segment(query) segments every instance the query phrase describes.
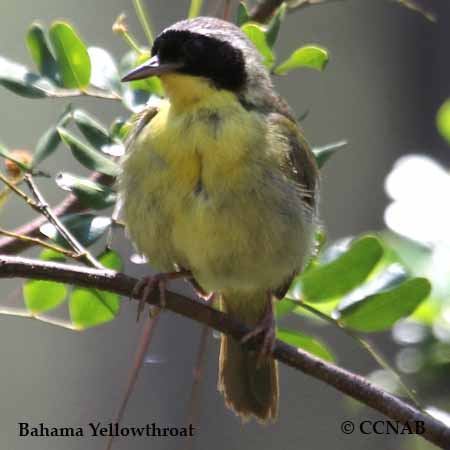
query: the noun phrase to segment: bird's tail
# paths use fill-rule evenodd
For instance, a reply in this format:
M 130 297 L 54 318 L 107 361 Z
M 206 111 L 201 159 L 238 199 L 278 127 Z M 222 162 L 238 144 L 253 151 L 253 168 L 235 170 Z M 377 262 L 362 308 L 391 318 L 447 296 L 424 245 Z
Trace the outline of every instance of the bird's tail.
M 254 416 L 259 422 L 273 422 L 277 417 L 279 392 L 278 383 L 278 372 L 276 361 L 271 358 L 262 361 L 258 365 L 258 355 L 254 352 L 246 351 L 239 342 L 228 336 L 222 335 L 220 352 L 218 386 L 219 391 L 223 393 L 226 405 L 245 421 Z M 250 327 L 254 327 L 264 314 L 267 298 L 265 292 L 251 295 L 235 293 L 225 293 L 221 300 L 223 309 L 234 318 L 244 323 Z

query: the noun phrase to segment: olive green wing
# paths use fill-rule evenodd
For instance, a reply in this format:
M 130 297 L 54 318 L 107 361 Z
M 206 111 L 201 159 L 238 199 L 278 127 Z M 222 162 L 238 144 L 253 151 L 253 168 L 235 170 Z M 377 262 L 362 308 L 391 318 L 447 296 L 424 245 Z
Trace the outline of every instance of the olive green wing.
M 282 170 L 284 174 L 295 182 L 297 186 L 297 190 L 303 201 L 305 208 L 310 215 L 311 220 L 314 224 L 316 218 L 319 193 L 319 170 L 315 158 L 309 145 L 303 134 L 301 129 L 291 114 L 273 113 L 269 115 L 272 124 L 277 130 L 277 134 L 283 138 L 287 145 L 282 156 Z M 274 291 L 274 295 L 279 299 L 283 298 L 286 294 L 293 279 L 301 269 L 301 267 L 293 268 L 292 275 Z
M 129 121 L 129 131 L 126 138 L 125 142 L 125 146 L 127 150 L 132 146 L 136 138 L 146 125 L 148 125 L 153 118 L 158 112 L 160 108 L 154 107 L 147 107 L 141 111 L 132 115 Z
M 295 181 L 298 186 L 299 191 L 303 201 L 308 208 L 315 215 L 317 209 L 319 181 L 319 170 L 316 161 L 309 144 L 305 138 L 299 125 L 289 116 L 277 113 L 271 114 L 271 121 L 276 127 L 280 136 L 282 136 L 287 143 L 287 151 L 284 151 L 282 169 L 285 175 Z

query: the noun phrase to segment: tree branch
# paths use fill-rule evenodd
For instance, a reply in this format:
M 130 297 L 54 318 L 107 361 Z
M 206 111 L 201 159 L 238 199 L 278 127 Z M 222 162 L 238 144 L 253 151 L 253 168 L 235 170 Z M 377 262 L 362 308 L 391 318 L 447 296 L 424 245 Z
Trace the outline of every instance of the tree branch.
M 362 377 L 315 357 L 304 351 L 277 340 L 274 352 L 274 358 L 287 365 L 324 382 L 345 394 L 380 412 L 390 418 L 404 424 L 408 423 L 412 430 L 416 429 L 416 421 L 423 422 L 424 432 L 421 436 L 442 449 L 450 448 L 450 429 L 440 421 L 406 403 L 400 399 L 376 387 Z M 44 262 L 18 257 L 0 256 L 0 278 L 14 278 L 41 279 L 61 282 L 110 291 L 127 297 L 132 296 L 137 279 L 109 270 L 100 270 L 50 262 Z M 196 301 L 175 293 L 168 293 L 166 301 L 168 310 L 209 326 L 238 340 L 248 333 L 249 329 L 220 312 Z M 260 339 L 254 339 L 244 345 L 250 349 L 257 349 L 260 344 Z M 156 294 L 149 302 L 155 304 L 160 300 Z
M 285 0 L 260 0 L 251 11 L 251 19 L 258 22 L 263 23 L 268 21 Z M 425 9 L 415 0 L 393 0 L 396 2 L 405 7 L 421 14 L 427 19 L 433 22 L 437 21 L 435 15 L 430 11 Z M 290 10 L 293 11 L 297 11 L 306 7 L 333 2 L 342 0 L 297 0 Z
M 284 0 L 260 0 L 253 8 L 250 13 L 250 16 L 252 20 L 262 23 L 267 22 L 272 16 L 279 6 L 280 7 Z

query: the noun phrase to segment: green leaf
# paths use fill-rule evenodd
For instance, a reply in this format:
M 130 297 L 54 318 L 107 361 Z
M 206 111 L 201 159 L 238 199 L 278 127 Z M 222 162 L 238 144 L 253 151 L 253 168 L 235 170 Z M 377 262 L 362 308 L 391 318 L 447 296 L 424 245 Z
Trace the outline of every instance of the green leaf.
M 61 141 L 60 136 L 56 127 L 52 127 L 44 133 L 39 140 L 36 146 L 36 149 L 33 155 L 32 166 L 35 167 L 41 162 L 49 156 L 56 151 Z
M 342 299 L 337 309 L 340 310 L 371 295 L 377 294 L 400 284 L 408 278 L 408 274 L 403 266 L 397 263 L 395 263 L 386 267 L 367 282 L 358 287 Z
M 65 284 L 56 282 L 40 280 L 27 280 L 23 286 L 23 292 L 25 304 L 31 314 L 39 314 L 53 309 L 63 303 L 67 295 L 68 290 Z M 60 262 L 65 260 L 65 255 L 50 249 L 44 249 L 39 256 L 39 259 L 46 261 L 56 261 Z
M 322 147 L 317 147 L 313 149 L 313 153 L 316 159 L 317 164 L 321 169 L 325 163 L 335 153 L 348 145 L 347 141 L 343 140 L 343 141 L 336 142 Z
M 81 89 L 85 88 L 89 85 L 91 74 L 91 61 L 87 50 L 84 44 L 71 25 L 65 22 L 57 21 L 52 24 L 49 31 L 49 37 L 55 53 L 60 75 L 64 86 L 67 88 L 77 88 Z
M 31 165 L 32 167 L 36 167 L 40 163 L 47 158 L 56 151 L 58 147 L 61 142 L 61 139 L 57 127 L 66 125 L 70 118 L 72 113 L 71 110 L 71 105 L 68 105 L 58 120 L 57 125 L 52 127 L 45 132 L 41 137 L 38 142 L 34 153 Z
M 82 142 L 63 128 L 58 128 L 58 131 L 62 140 L 70 149 L 75 158 L 84 166 L 88 168 L 113 177 L 117 176 L 120 170 L 119 165 L 99 152 L 89 145 Z
M 203 0 L 191 0 L 190 6 L 188 14 L 188 18 L 194 18 L 199 16 L 200 15 L 203 3 Z
M 323 71 L 328 63 L 329 57 L 326 49 L 316 46 L 306 46 L 298 49 L 293 52 L 290 57 L 274 69 L 274 74 L 281 75 L 285 74 L 291 70 L 299 68 L 309 68 Z
M 95 242 L 105 233 L 112 223 L 112 219 L 110 217 L 93 215 L 93 214 L 84 213 L 82 214 L 73 214 L 65 216 L 61 219 L 63 223 L 71 234 L 84 246 L 87 247 Z M 63 247 L 68 248 L 68 245 L 54 225 L 50 223 L 46 223 L 40 227 L 40 232 L 45 236 Z
M 266 32 L 266 39 L 268 44 L 270 48 L 273 48 L 277 40 L 280 28 L 285 16 L 287 8 L 286 4 L 282 2 L 282 4 L 274 16 L 270 21 L 268 25 L 268 28 Z
M 123 267 L 123 264 L 122 259 L 119 253 L 113 250 L 105 250 L 97 259 L 103 266 L 109 269 L 117 271 L 121 271 Z
M 40 74 L 51 79 L 59 85 L 59 76 L 58 67 L 55 59 L 48 46 L 44 31 L 41 25 L 37 23 L 33 23 L 28 32 L 26 40 L 28 49 L 34 62 L 35 63 Z
M 306 351 L 326 361 L 334 362 L 335 360 L 332 354 L 326 346 L 320 341 L 312 337 L 297 331 L 289 330 L 281 328 L 277 330 L 277 338 L 283 341 L 288 344 Z
M 49 261 L 64 262 L 66 259 L 65 255 L 61 253 L 51 249 L 44 249 L 39 256 L 39 259 L 43 261 Z
M 236 23 L 239 27 L 242 27 L 245 23 L 250 21 L 250 14 L 246 5 L 242 0 L 239 4 L 237 12 Z
M 71 294 L 69 302 L 69 309 L 71 320 L 77 328 L 82 329 L 99 325 L 113 320 L 116 316 L 119 310 L 119 303 L 109 299 L 105 299 L 98 295 L 97 289 L 76 288 Z
M 117 139 L 121 141 L 125 140 L 127 136 L 129 131 L 130 123 L 126 121 L 121 118 L 116 118 L 111 125 L 109 130 L 110 134 L 113 139 Z
M 87 178 L 75 176 L 68 173 L 60 173 L 56 176 L 55 180 L 58 186 L 62 189 L 73 193 L 80 201 L 85 206 L 94 209 L 103 209 L 114 205 L 116 198 L 116 194 L 108 187 L 95 182 Z
M 241 27 L 243 32 L 244 32 L 256 47 L 263 57 L 263 62 L 266 67 L 271 67 L 275 60 L 274 54 L 273 53 L 267 42 L 265 30 L 262 26 L 255 23 L 246 23 Z
M 49 79 L 39 76 L 31 72 L 24 66 L 9 61 L 2 57 L 0 57 L 0 85 L 1 85 L 18 95 L 29 98 L 44 98 L 57 95 L 60 91 L 56 85 Z
M 373 236 L 366 236 L 359 239 L 352 244 L 349 250 L 330 263 L 312 269 L 307 272 L 301 277 L 302 291 L 306 301 L 313 302 L 325 302 L 341 296 L 351 291 L 365 281 L 380 260 L 383 255 L 383 248 L 379 240 Z
M 89 55 L 91 63 L 91 71 L 90 84 L 101 89 L 119 94 L 121 91 L 120 77 L 116 63 L 112 56 L 104 49 L 97 47 L 89 47 L 87 51 Z
M 373 332 L 386 330 L 392 327 L 396 321 L 412 314 L 419 304 L 427 298 L 431 291 L 431 286 L 428 280 L 424 278 L 414 278 L 406 281 L 393 289 L 377 294 L 369 296 L 346 307 L 339 310 L 339 315 L 338 319 L 341 324 L 358 331 L 365 332 Z
M 32 315 L 37 314 L 54 309 L 62 303 L 64 302 L 67 294 L 67 288 L 64 284 L 50 281 L 38 280 L 29 280 L 24 283 L 23 288 L 24 301 L 27 308 Z
M 120 255 L 116 252 L 112 250 L 107 250 L 100 255 L 97 259 L 103 266 L 109 269 L 117 271 L 121 271 L 123 267 L 123 263 Z M 119 310 L 120 306 L 120 295 L 106 291 L 95 289 L 96 293 L 103 303 L 109 307 L 116 315 Z
M 298 306 L 297 302 L 294 301 L 287 298 L 283 298 L 285 299 L 280 300 L 275 303 L 275 316 L 277 320 L 278 320 L 291 312 Z
M 102 152 L 112 156 L 121 156 L 124 152 L 124 147 L 121 142 L 113 140 L 104 126 L 82 110 L 76 110 L 73 114 L 76 125 L 87 140 L 94 148 L 102 151 Z
M 437 127 L 439 132 L 444 139 L 450 144 L 450 98 L 442 104 L 437 113 L 436 122 L 437 120 Z

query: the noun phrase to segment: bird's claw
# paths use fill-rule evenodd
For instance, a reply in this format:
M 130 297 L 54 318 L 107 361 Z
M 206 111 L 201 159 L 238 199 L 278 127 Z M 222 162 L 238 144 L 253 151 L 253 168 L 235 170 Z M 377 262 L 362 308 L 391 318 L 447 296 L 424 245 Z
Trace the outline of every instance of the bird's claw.
M 137 311 L 137 320 L 138 322 L 146 304 L 148 303 L 155 289 L 159 289 L 159 304 L 155 306 L 150 306 L 150 314 L 152 317 L 158 314 L 160 310 L 166 308 L 166 291 L 167 283 L 171 280 L 187 277 L 189 273 L 185 271 L 181 271 L 177 272 L 173 272 L 161 273 L 145 277 L 137 282 L 132 292 L 132 297 L 136 297 L 139 298 L 139 303 Z

